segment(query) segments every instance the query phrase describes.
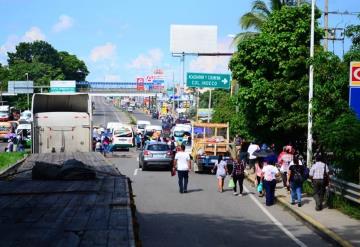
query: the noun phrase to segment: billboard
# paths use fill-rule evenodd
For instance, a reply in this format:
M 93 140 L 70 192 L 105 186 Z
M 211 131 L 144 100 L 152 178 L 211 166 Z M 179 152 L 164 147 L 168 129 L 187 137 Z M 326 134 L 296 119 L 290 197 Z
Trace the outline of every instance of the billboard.
M 170 25 L 170 49 L 171 53 L 212 53 L 217 52 L 217 26 L 213 25 Z
M 360 86 L 360 62 L 351 62 L 350 65 L 350 86 Z
M 72 93 L 76 92 L 76 81 L 64 80 L 58 80 L 54 81 L 50 81 L 50 92 L 53 93 Z
M 139 91 L 144 91 L 145 85 L 144 87 L 144 82 L 145 82 L 143 77 L 137 77 L 136 80 L 136 86 L 137 84 L 136 89 Z
M 15 94 L 31 94 L 34 92 L 33 87 L 33 81 L 9 81 L 8 84 L 8 93 Z

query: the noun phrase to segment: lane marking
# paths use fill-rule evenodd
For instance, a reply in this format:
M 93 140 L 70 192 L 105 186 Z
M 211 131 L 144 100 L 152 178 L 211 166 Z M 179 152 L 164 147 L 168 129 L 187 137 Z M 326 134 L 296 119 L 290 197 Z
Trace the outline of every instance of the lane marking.
M 138 172 L 138 168 L 134 170 L 134 174 L 132 175 L 136 176 Z
M 250 197 L 255 203 L 272 222 L 277 226 L 291 239 L 299 246 L 303 247 L 307 247 L 307 245 L 294 236 L 284 225 L 280 222 L 266 209 L 264 205 L 263 205 L 256 199 L 254 195 L 250 194 L 250 192 L 244 184 L 244 190 Z

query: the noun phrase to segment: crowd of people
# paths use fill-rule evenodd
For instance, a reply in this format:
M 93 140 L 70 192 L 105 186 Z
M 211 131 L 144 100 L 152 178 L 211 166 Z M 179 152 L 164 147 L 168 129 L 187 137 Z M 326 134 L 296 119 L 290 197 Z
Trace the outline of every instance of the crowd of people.
M 329 175 L 329 168 L 324 162 L 322 155 L 315 155 L 315 162 L 310 169 L 305 165 L 301 155 L 295 150 L 291 144 L 284 146 L 281 152 L 277 155 L 274 148 L 274 145 L 268 146 L 264 144 L 260 147 L 255 141 L 249 142 L 242 140 L 236 143 L 238 147 L 238 152 L 239 162 L 248 168 L 250 172 L 255 174 L 255 184 L 259 197 L 266 195 L 266 205 L 269 206 L 273 205 L 275 196 L 275 190 L 277 182 L 281 180 L 283 187 L 290 192 L 291 204 L 300 207 L 302 206 L 302 189 L 304 181 L 310 178 L 312 182 L 314 190 L 314 197 L 316 204 L 316 210 L 321 210 L 324 197 L 325 189 Z

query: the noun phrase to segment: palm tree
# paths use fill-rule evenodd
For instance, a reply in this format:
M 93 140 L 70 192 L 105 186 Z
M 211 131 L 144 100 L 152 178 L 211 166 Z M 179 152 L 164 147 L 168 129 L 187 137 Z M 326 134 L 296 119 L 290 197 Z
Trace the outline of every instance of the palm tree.
M 237 34 L 234 40 L 235 43 L 239 43 L 243 39 L 256 36 L 260 30 L 262 26 L 269 17 L 273 11 L 280 10 L 284 5 L 288 5 L 293 6 L 300 3 L 304 0 L 270 0 L 270 9 L 267 5 L 263 0 L 255 0 L 252 5 L 252 8 L 250 12 L 246 13 L 241 17 L 239 22 L 241 27 L 246 30 L 252 28 L 256 31 L 250 31 L 244 32 Z

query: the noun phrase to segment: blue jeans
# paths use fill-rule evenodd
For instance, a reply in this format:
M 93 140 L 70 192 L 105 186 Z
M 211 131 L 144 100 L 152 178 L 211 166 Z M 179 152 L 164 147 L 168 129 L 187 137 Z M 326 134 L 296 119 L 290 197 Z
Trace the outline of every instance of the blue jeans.
M 266 206 L 270 206 L 274 204 L 275 190 L 276 185 L 276 181 L 275 179 L 270 181 L 263 180 L 263 184 L 266 194 Z
M 187 192 L 188 178 L 188 171 L 177 170 L 179 171 L 177 171 L 178 175 L 178 179 L 179 189 L 180 193 Z
M 298 204 L 301 203 L 302 195 L 302 184 L 297 184 L 293 182 L 290 182 L 291 194 L 291 201 L 293 202 L 297 201 Z

